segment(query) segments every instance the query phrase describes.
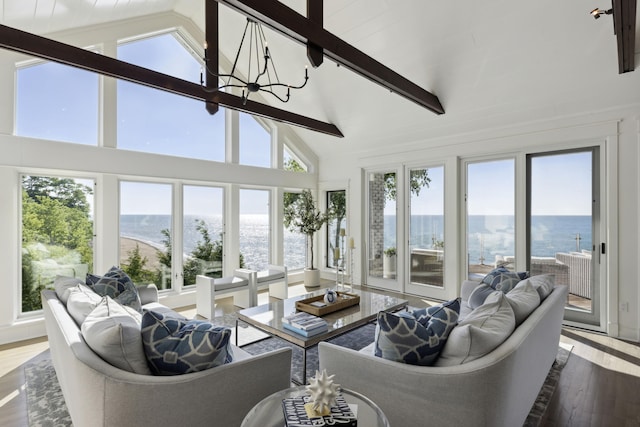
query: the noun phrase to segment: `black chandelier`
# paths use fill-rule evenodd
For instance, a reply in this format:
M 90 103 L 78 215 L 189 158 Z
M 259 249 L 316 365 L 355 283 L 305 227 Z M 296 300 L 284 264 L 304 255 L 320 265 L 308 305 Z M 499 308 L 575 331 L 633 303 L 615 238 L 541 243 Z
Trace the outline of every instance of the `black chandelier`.
M 227 81 L 216 88 L 205 87 L 203 72 L 201 70 L 200 81 L 201 85 L 205 91 L 212 92 L 229 87 L 242 89 L 242 101 L 244 105 L 251 94 L 260 91 L 271 94 L 283 103 L 288 102 L 291 89 L 300 89 L 306 86 L 308 79 L 308 70 L 305 66 L 304 82 L 299 86 L 281 83 L 261 25 L 248 18 L 230 74 L 221 74 L 214 70 L 209 69 L 206 42 L 204 48 L 204 63 L 207 73 Z M 248 39 L 247 75 L 246 79 L 236 75 L 238 62 L 246 39 Z

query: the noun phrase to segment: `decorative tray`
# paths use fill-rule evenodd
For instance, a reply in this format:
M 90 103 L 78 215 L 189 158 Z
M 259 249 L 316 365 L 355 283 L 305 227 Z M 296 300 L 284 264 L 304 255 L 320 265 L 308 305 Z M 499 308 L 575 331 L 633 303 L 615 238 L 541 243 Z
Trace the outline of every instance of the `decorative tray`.
M 353 293 L 341 292 L 337 292 L 337 297 L 336 302 L 322 306 L 316 306 L 311 303 L 324 303 L 324 295 L 320 295 L 305 299 L 296 302 L 296 309 L 302 311 L 318 316 L 322 316 L 351 306 L 359 304 L 360 296 Z

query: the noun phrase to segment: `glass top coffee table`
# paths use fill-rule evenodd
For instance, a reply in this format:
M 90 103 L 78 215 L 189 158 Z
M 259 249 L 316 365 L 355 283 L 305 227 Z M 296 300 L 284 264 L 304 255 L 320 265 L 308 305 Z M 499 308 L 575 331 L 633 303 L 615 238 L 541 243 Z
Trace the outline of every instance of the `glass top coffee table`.
M 285 425 L 283 408 L 282 407 L 282 400 L 286 398 L 300 396 L 305 394 L 305 386 L 300 386 L 283 390 L 268 396 L 251 409 L 242 422 L 241 427 L 281 427 Z M 343 388 L 341 392 L 347 403 L 354 409 L 357 416 L 358 426 L 369 427 L 390 427 L 386 417 L 379 407 L 372 401 L 366 397 L 358 393 Z
M 357 289 L 353 292 L 360 296 L 360 303 L 322 316 L 327 322 L 329 327 L 327 331 L 310 337 L 306 337 L 284 328 L 282 322 L 282 318 L 296 312 L 296 301 L 318 295 L 323 295 L 325 290 L 314 291 L 314 292 L 283 300 L 278 300 L 262 305 L 241 310 L 237 312 L 236 333 L 236 345 L 238 340 L 238 321 L 243 322 L 271 335 L 282 339 L 303 349 L 303 365 L 302 384 L 306 384 L 306 350 L 321 342 L 355 329 L 375 319 L 379 311 L 397 311 L 407 307 L 408 301 L 391 296 Z

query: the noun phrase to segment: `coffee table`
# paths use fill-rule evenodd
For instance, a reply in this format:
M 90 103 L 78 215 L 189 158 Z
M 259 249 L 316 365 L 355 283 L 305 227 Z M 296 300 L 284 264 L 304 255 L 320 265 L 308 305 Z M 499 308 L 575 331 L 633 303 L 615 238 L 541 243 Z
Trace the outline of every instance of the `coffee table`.
M 299 396 L 305 394 L 305 386 L 300 386 L 283 390 L 268 396 L 251 409 L 242 422 L 241 427 L 281 427 L 285 424 L 284 417 L 284 413 L 282 407 L 282 400 L 286 398 Z M 342 388 L 341 392 L 347 403 L 351 405 L 356 405 L 358 426 L 369 427 L 389 427 L 389 423 L 385 415 L 379 407 L 372 401 L 366 397 L 358 393 Z
M 241 321 L 273 336 L 278 337 L 302 349 L 303 353 L 302 367 L 303 365 L 302 384 L 306 384 L 306 353 L 309 348 L 323 341 L 353 330 L 375 319 L 379 311 L 398 311 L 407 307 L 408 301 L 391 296 L 362 290 L 353 291 L 360 296 L 360 303 L 325 315 L 321 317 L 328 322 L 328 331 L 311 337 L 305 337 L 283 328 L 282 318 L 296 312 L 295 302 L 302 299 L 324 294 L 325 290 L 314 291 L 314 292 L 283 300 L 278 300 L 262 305 L 241 310 L 237 312 L 236 329 L 236 346 L 238 342 L 238 322 Z

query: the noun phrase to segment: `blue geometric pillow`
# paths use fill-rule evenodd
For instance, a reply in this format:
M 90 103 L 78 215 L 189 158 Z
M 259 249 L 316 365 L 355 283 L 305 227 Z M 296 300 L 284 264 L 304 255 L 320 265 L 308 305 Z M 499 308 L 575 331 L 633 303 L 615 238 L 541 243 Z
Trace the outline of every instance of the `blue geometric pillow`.
M 529 277 L 529 272 L 513 272 L 502 266 L 501 266 L 488 273 L 482 280 L 482 282 L 490 286 L 495 290 L 499 290 L 505 293 L 509 292 L 512 289 L 521 281 Z
M 175 375 L 201 371 L 230 362 L 234 359 L 230 345 L 231 330 L 227 328 L 217 327 L 207 321 L 191 320 L 184 320 L 167 316 L 157 312 L 145 311 L 142 317 L 141 332 L 145 354 L 152 373 L 156 375 Z
M 409 312 L 394 313 L 384 312 L 378 313 L 378 325 L 376 329 L 375 348 L 375 355 L 393 361 L 415 365 L 428 366 L 432 365 L 438 357 L 451 331 L 457 323 L 460 307 L 460 298 L 435 306 Z
M 87 285 L 95 292 L 102 296 L 108 296 L 121 304 L 132 308 L 142 314 L 141 301 L 139 297 L 137 289 L 132 281 L 124 271 L 114 266 L 103 276 L 99 276 L 91 274 L 87 274 L 86 281 Z

